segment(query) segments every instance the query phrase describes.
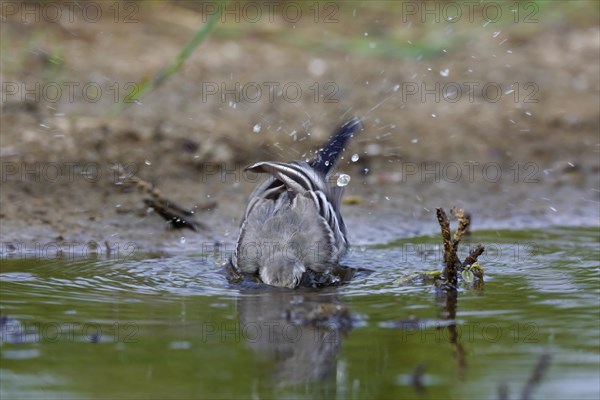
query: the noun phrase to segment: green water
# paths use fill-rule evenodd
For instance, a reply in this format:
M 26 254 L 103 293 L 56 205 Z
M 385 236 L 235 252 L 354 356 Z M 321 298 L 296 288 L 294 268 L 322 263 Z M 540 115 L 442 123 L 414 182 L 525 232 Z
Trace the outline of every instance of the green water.
M 486 272 L 483 289 L 462 288 L 458 295 L 455 324 L 448 324 L 447 299 L 425 283 L 395 284 L 393 280 L 410 272 L 438 269 L 440 254 L 437 236 L 402 240 L 382 246 L 354 248 L 346 264 L 374 269 L 375 273 L 358 275 L 349 285 L 323 290 L 271 290 L 247 285 L 241 287 L 228 283 L 215 259 L 200 254 L 138 259 L 52 260 L 3 258 L 0 273 L 0 307 L 4 322 L 0 358 L 1 398 L 333 398 L 345 399 L 400 398 L 498 398 L 499 387 L 504 384 L 511 398 L 518 398 L 541 355 L 550 355 L 550 363 L 532 397 L 548 399 L 600 398 L 599 268 L 600 264 L 598 228 L 556 228 L 543 231 L 477 231 L 470 240 L 484 243 L 488 249 L 480 261 Z M 323 309 L 334 309 L 337 304 L 347 313 L 318 322 L 308 317 Z M 423 370 L 414 384 L 416 369 Z M 459 336 L 450 341 L 452 331 Z M 351 330 L 343 326 L 351 321 Z

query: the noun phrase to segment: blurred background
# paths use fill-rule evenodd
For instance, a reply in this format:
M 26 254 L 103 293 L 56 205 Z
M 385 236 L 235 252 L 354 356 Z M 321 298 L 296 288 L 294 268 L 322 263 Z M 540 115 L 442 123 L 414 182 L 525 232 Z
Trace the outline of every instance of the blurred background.
M 336 170 L 351 176 L 346 207 L 354 242 L 379 242 L 421 231 L 424 221 L 434 222 L 433 208 L 457 204 L 470 209 L 483 225 L 571 223 L 598 222 L 599 46 L 598 5 L 596 1 L 426 2 L 360 1 L 336 2 L 190 2 L 186 1 L 80 2 L 72 6 L 50 2 L 4 2 L 2 8 L 2 117 L 1 130 L 3 234 L 15 238 L 27 235 L 102 241 L 117 231 L 147 246 L 177 246 L 180 234 L 165 232 L 161 219 L 146 212 L 139 193 L 116 186 L 115 163 L 159 188 L 178 204 L 209 208 L 202 216 L 212 227 L 195 237 L 233 240 L 243 205 L 256 180 L 242 174 L 244 164 L 261 160 L 309 159 L 336 127 L 355 114 L 363 119 L 365 129 L 348 148 Z

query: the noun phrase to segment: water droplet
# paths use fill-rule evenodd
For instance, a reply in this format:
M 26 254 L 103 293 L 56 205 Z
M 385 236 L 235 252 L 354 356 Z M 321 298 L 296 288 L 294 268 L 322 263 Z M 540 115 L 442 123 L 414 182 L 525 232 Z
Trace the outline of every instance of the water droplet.
M 180 239 L 180 243 L 183 244 L 187 243 L 186 242 L 186 238 L 182 236 Z
M 415 144 L 418 143 L 418 139 L 415 138 L 411 140 L 411 143 Z
M 365 154 L 371 155 L 372 156 L 376 156 L 382 153 L 382 148 L 379 144 L 375 143 L 370 143 L 372 144 L 368 144 L 365 148 Z
M 366 175 L 370 172 L 370 169 L 368 168 L 364 168 L 363 170 L 363 174 Z
M 393 87 L 393 91 L 396 92 L 399 90 L 400 86 L 401 85 L 397 84 Z
M 364 36 L 368 36 L 368 32 L 364 32 Z
M 354 153 L 351 157 L 351 161 L 353 162 L 357 162 L 359 159 L 359 155 L 355 153 L 355 155 Z
M 325 166 L 329 166 L 330 164 L 330 162 L 329 161 L 325 161 L 324 165 L 325 163 Z
M 319 58 L 315 58 L 310 61 L 308 66 L 308 70 L 311 75 L 316 76 L 321 76 L 326 72 L 327 68 L 327 63 L 323 60 Z
M 528 111 L 527 111 L 524 113 L 528 116 L 532 116 L 532 113 Z
M 448 77 L 449 75 L 449 69 L 445 69 L 440 71 L 440 75 L 444 77 Z
M 436 118 L 436 114 L 434 113 L 431 114 L 432 118 Z
M 337 186 L 342 187 L 347 186 L 349 183 L 351 179 L 352 178 L 348 175 L 346 174 L 342 174 L 338 177 L 337 182 Z
M 151 164 L 152 163 L 148 160 L 145 160 L 144 164 L 145 162 L 145 166 L 146 165 L 150 166 Z
M 497 31 L 493 33 L 493 38 L 494 38 L 498 37 L 501 32 L 502 31 Z
M 253 126 L 253 133 L 259 133 L 261 130 L 261 125 L 258 123 Z

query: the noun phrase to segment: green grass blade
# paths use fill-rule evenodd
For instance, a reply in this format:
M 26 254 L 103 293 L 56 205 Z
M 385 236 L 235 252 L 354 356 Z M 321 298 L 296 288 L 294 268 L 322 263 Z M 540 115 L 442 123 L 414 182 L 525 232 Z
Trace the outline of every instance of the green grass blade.
M 125 97 L 124 100 L 111 109 L 109 114 L 113 116 L 120 113 L 127 105 L 137 102 L 143 97 L 155 89 L 169 78 L 178 72 L 183 64 L 193 52 L 203 41 L 213 29 L 220 18 L 222 12 L 228 0 L 219 2 L 218 11 L 210 16 L 205 24 L 198 30 L 194 36 L 184 47 L 174 60 L 166 67 L 158 72 L 153 79 L 142 78 Z

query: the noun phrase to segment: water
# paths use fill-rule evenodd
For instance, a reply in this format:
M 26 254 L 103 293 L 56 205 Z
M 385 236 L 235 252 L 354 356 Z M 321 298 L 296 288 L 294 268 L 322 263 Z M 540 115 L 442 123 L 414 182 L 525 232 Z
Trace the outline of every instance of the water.
M 438 269 L 440 258 L 438 237 L 419 237 L 376 246 L 354 248 L 346 264 L 375 270 L 370 274 L 360 274 L 348 285 L 320 290 L 279 290 L 229 283 L 216 260 L 200 254 L 125 260 L 68 260 L 3 259 L 0 272 L 1 308 L 4 324 L 0 357 L 1 398 L 397 398 L 498 398 L 498 387 L 506 385 L 512 398 L 518 398 L 540 356 L 547 353 L 552 359 L 534 398 L 599 398 L 600 373 L 599 334 L 599 237 L 597 229 L 557 228 L 541 231 L 476 231 L 471 242 L 483 242 L 489 250 L 479 259 L 486 272 L 484 288 L 460 288 L 454 320 L 448 321 L 449 300 L 423 282 L 393 283 L 410 272 Z

